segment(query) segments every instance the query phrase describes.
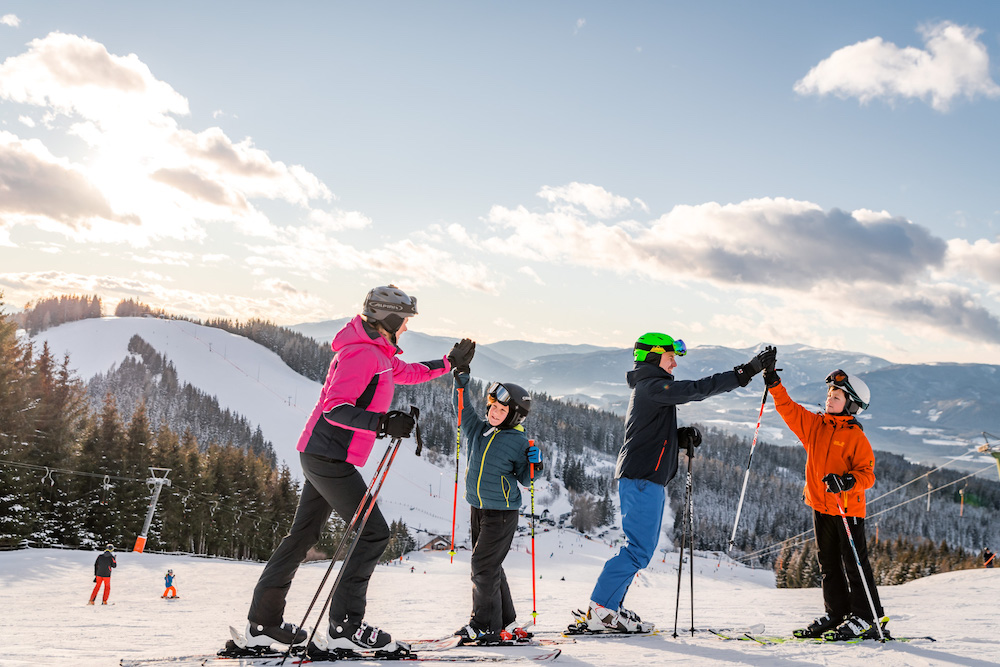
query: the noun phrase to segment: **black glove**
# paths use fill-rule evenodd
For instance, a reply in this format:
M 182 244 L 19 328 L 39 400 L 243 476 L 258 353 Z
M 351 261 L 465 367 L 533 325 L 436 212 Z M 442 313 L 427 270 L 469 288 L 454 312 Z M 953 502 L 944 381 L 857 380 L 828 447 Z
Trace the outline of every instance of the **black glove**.
M 380 416 L 376 431 L 378 437 L 388 436 L 392 438 L 406 438 L 411 435 L 415 425 L 415 419 L 410 415 L 401 411 L 393 410 Z
M 772 346 L 768 346 L 747 363 L 734 368 L 739 383 L 741 387 L 746 387 L 752 378 L 769 366 L 773 367 L 776 360 L 776 349 Z
M 464 338 L 453 346 L 447 357 L 453 369 L 457 373 L 470 373 L 470 364 L 474 356 L 475 352 L 476 343 L 470 339 Z
M 702 443 L 702 438 L 700 430 L 693 426 L 679 427 L 677 431 L 678 437 L 678 448 L 691 452 Z
M 95 575 L 94 579 L 94 583 L 98 582 L 97 581 L 97 577 Z
M 838 493 L 852 489 L 855 485 L 856 481 L 852 473 L 847 473 L 843 475 L 838 475 L 834 473 L 830 473 L 821 479 L 826 484 L 827 492 L 834 493 Z
M 770 389 L 780 384 L 780 377 L 774 367 L 771 366 L 764 369 L 763 378 L 766 386 Z

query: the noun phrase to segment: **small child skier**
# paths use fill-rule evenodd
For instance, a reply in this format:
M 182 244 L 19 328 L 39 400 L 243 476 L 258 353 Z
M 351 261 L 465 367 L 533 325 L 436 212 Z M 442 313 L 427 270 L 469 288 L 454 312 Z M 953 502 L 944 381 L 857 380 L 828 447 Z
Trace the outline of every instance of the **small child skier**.
M 173 581 L 175 577 L 174 573 L 172 569 L 169 568 L 164 578 L 165 580 L 165 591 L 161 597 L 166 598 L 174 598 L 178 597 L 175 587 L 173 585 Z
M 886 638 L 884 613 L 876 588 L 868 556 L 864 525 L 866 510 L 865 490 L 874 484 L 874 455 L 870 444 L 855 416 L 869 407 L 870 391 L 863 381 L 838 369 L 825 378 L 828 389 L 824 413 L 814 413 L 791 400 L 772 363 L 764 372 L 765 383 L 774 400 L 776 410 L 806 449 L 804 501 L 813 509 L 814 531 L 820 565 L 825 614 L 806 627 L 793 632 L 794 636 L 840 641 L 858 638 L 879 638 L 878 621 Z M 850 535 L 846 532 L 845 516 Z
M 461 430 L 468 443 L 468 463 L 466 475 L 466 500 L 470 503 L 472 540 L 471 575 L 473 586 L 473 605 L 469 623 L 454 633 L 462 639 L 462 643 L 485 643 L 513 637 L 525 638 L 529 635 L 522 629 L 514 627 L 516 614 L 502 564 L 509 550 L 517 527 L 521 496 L 518 483 L 527 487 L 531 482 L 530 463 L 534 464 L 536 473 L 542 470 L 542 454 L 538 447 L 530 444 L 521 423 L 530 411 L 531 397 L 525 389 L 513 383 L 494 382 L 488 387 L 486 420 L 480 418 L 471 400 L 465 400 L 461 417 Z M 464 364 L 456 364 L 453 399 L 457 408 L 458 389 L 467 387 L 470 380 L 468 363 L 471 353 Z

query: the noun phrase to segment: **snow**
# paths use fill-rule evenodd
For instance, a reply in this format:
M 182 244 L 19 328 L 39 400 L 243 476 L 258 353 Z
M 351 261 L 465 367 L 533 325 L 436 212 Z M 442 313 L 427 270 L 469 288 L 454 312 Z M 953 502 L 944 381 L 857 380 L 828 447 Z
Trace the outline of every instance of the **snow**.
M 661 635 L 619 639 L 587 639 L 564 645 L 558 664 L 603 667 L 617 665 L 871 665 L 875 666 L 992 665 L 1000 663 L 996 602 L 1000 597 L 1000 569 L 980 569 L 936 575 L 902 585 L 880 587 L 892 632 L 901 636 L 933 635 L 938 641 L 819 645 L 792 643 L 765 647 L 751 642 L 718 640 L 705 629 L 766 624 L 765 632 L 785 635 L 823 612 L 819 589 L 775 589 L 771 572 L 748 569 L 712 554 L 696 554 L 694 637 L 690 636 L 691 611 L 687 565 L 681 582 L 679 636 L 673 637 L 678 555 L 674 551 L 655 561 L 632 584 L 625 604 L 659 625 Z M 1 664 L 9 667 L 35 665 L 115 666 L 120 659 L 214 653 L 227 640 L 229 624 L 243 629 L 252 590 L 263 564 L 176 555 L 120 553 L 112 579 L 111 606 L 85 606 L 92 585 L 94 552 L 39 549 L 0 553 L 0 603 L 8 612 L 0 616 Z M 433 637 L 448 634 L 467 621 L 471 603 L 468 552 L 460 552 L 450 565 L 447 553 L 412 553 L 406 561 L 376 568 L 369 591 L 368 620 L 399 638 Z M 554 634 L 571 621 L 569 610 L 585 605 L 604 560 L 614 552 L 610 546 L 567 531 L 536 532 L 538 631 Z M 519 537 L 505 563 L 520 621 L 529 621 L 532 607 L 530 537 Z M 286 620 L 299 622 L 329 562 L 302 565 L 289 593 Z M 179 600 L 162 601 L 163 575 L 168 568 L 174 569 Z

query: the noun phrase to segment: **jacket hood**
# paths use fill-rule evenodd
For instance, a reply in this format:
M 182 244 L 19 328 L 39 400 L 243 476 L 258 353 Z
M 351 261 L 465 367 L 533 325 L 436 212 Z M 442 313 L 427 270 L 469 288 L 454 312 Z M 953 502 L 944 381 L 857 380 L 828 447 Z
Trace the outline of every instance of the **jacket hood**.
M 398 347 L 390 342 L 364 321 L 361 316 L 357 315 L 344 326 L 335 336 L 331 344 L 332 350 L 336 353 L 348 345 L 359 344 L 369 344 L 382 348 L 386 355 L 391 357 L 402 352 Z
M 635 362 L 634 369 L 626 373 L 627 382 L 630 388 L 634 388 L 639 381 L 652 377 L 661 377 L 672 381 L 674 379 L 672 374 L 666 372 L 659 366 L 644 362 Z
M 857 428 L 863 431 L 863 427 L 854 415 L 845 415 L 825 413 L 821 413 L 825 422 L 831 425 L 835 428 Z

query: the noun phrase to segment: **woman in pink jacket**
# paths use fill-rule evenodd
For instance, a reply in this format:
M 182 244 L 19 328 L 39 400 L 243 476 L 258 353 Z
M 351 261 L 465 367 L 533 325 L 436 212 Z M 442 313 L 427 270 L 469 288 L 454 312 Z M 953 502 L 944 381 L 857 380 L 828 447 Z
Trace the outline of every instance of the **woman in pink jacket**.
M 418 363 L 406 363 L 398 359 L 397 337 L 406 330 L 409 317 L 417 314 L 416 300 L 392 285 L 372 289 L 365 300 L 363 310 L 336 335 L 331 345 L 335 353 L 318 401 L 305 426 L 297 446 L 305 480 L 291 529 L 271 556 L 255 588 L 245 635 L 248 646 L 266 646 L 273 643 L 296 644 L 306 641 L 306 631 L 283 621 L 284 601 L 298 566 L 318 539 L 332 511 L 348 522 L 366 495 L 367 485 L 356 466 L 365 465 L 377 437 L 408 438 L 414 427 L 414 418 L 400 411 L 389 411 L 395 384 L 413 384 L 428 381 L 451 370 L 449 357 Z M 330 606 L 329 648 L 393 651 L 396 647 L 389 634 L 364 622 L 367 586 L 370 577 L 389 540 L 389 529 L 377 505 L 372 510 L 353 555 L 344 566 L 340 584 Z

